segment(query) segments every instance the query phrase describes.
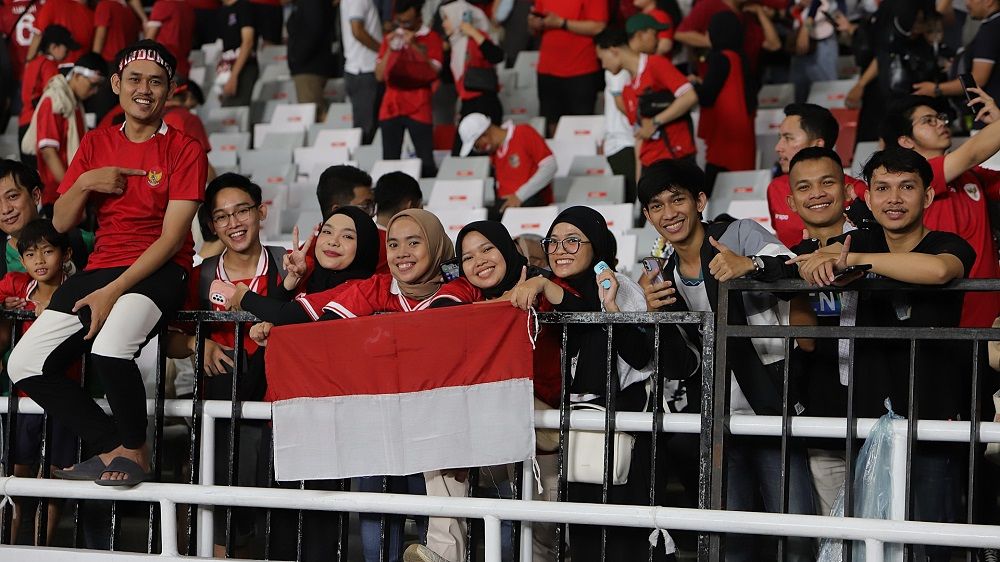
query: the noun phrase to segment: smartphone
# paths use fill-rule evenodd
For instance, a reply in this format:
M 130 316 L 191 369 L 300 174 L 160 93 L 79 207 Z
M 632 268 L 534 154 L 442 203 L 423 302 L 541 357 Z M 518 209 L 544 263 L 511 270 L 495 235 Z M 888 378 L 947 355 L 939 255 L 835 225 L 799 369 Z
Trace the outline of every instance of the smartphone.
M 964 90 L 967 102 L 971 102 L 977 96 L 969 91 L 969 88 L 978 87 L 971 73 L 962 73 L 958 78 Z M 970 108 L 974 117 L 983 109 L 983 104 L 979 103 L 969 107 Z
M 473 21 L 472 11 L 467 10 L 463 12 L 462 16 L 462 20 L 463 22 L 471 24 Z
M 643 268 L 649 275 L 653 283 L 660 283 L 664 282 L 662 267 L 662 262 L 660 258 L 652 257 L 646 257 L 641 260 Z
M 540 18 L 545 18 L 546 14 L 536 11 L 533 10 L 529 13 L 533 16 Z
M 857 264 L 859 265 L 850 266 L 836 274 L 833 280 L 833 285 L 843 285 L 849 283 L 862 277 L 864 273 L 868 271 L 872 268 L 872 264 Z
M 461 267 L 459 262 L 459 258 L 453 258 L 442 263 L 440 267 L 441 274 L 445 283 L 453 281 L 461 276 L 460 275 Z

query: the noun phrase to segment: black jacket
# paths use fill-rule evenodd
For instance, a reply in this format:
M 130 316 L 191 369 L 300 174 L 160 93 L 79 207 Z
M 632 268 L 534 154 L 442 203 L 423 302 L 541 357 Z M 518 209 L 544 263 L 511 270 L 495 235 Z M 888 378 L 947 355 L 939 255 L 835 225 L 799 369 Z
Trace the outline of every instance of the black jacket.
M 328 0 L 295 0 L 292 4 L 292 10 L 287 22 L 288 40 L 288 64 L 291 75 L 314 74 L 330 77 L 335 70 L 336 61 L 331 49 L 334 38 L 336 14 L 332 3 Z

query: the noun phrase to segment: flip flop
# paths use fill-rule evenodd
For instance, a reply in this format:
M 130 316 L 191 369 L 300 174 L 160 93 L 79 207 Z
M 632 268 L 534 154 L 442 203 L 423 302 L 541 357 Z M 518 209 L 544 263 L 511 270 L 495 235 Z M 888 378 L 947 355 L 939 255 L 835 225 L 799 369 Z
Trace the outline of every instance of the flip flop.
M 55 478 L 67 480 L 80 481 L 94 480 L 100 477 L 107 467 L 100 457 L 96 455 L 89 459 L 76 464 L 68 469 L 59 469 L 53 470 L 51 474 Z
M 140 465 L 129 459 L 124 457 L 116 457 L 107 466 L 94 480 L 96 484 L 104 486 L 126 487 L 130 487 L 150 479 L 150 474 L 143 471 Z M 127 475 L 127 479 L 102 479 L 103 475 L 110 472 L 121 472 Z

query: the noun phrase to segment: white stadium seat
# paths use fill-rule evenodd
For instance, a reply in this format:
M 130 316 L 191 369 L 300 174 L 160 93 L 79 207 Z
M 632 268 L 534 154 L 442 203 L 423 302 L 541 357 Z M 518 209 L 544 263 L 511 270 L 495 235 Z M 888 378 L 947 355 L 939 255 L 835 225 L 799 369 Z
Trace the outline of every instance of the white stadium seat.
M 329 104 L 324 123 L 331 125 L 335 128 L 353 128 L 353 117 L 352 104 L 345 102 L 343 103 L 333 103 Z
M 857 81 L 852 79 L 846 80 L 841 80 L 817 82 L 812 83 L 808 100 L 809 103 L 813 103 L 828 108 L 844 108 L 847 95 Z
M 283 123 L 278 124 L 274 123 L 259 123 L 254 125 L 254 135 L 253 144 L 254 148 L 264 148 L 264 141 L 268 134 L 273 133 L 298 133 L 302 138 L 302 142 L 298 146 L 304 143 L 306 130 L 303 126 L 297 124 Z
M 575 156 L 588 156 L 596 154 L 596 146 L 590 139 L 549 139 L 545 141 L 557 160 L 558 169 L 556 175 L 558 177 L 568 176 Z
M 305 128 L 315 123 L 316 111 L 316 103 L 298 103 L 296 104 L 287 104 L 276 107 L 270 118 L 269 122 L 273 124 L 283 123 L 301 125 Z
M 473 209 L 454 209 L 427 207 L 426 209 L 438 217 L 450 239 L 454 242 L 458 234 L 464 226 L 472 222 L 487 219 L 487 210 L 483 208 Z
M 612 176 L 613 172 L 606 157 L 602 155 L 585 156 L 578 155 L 573 158 L 569 172 L 569 176 L 573 177 L 580 176 Z
M 446 156 L 439 167 L 437 178 L 442 179 L 469 180 L 467 179 L 484 179 L 489 177 L 490 171 L 490 161 L 488 156 L 474 156 L 464 157 Z
M 380 160 L 374 163 L 370 174 L 375 184 L 381 176 L 387 173 L 399 171 L 419 180 L 421 176 L 421 161 L 418 159 L 405 159 L 401 160 Z
M 464 180 L 446 180 L 438 179 L 434 182 L 432 193 L 424 196 L 427 206 L 440 209 L 473 209 L 483 207 L 484 199 L 484 180 L 480 179 Z
M 633 205 L 629 204 L 599 204 L 595 205 L 587 205 L 602 214 L 607 222 L 608 229 L 616 234 L 630 231 L 633 227 Z
M 625 193 L 624 176 L 597 176 L 595 177 L 583 177 L 565 178 L 570 180 L 565 201 L 568 204 L 597 205 L 612 205 L 625 203 Z
M 758 109 L 782 109 L 787 105 L 794 101 L 794 85 L 790 83 L 783 83 L 781 84 L 769 84 L 762 86 L 758 94 Z
M 348 129 L 328 129 L 320 130 L 311 146 L 317 147 L 338 149 L 342 148 L 352 152 L 361 145 L 362 135 L 362 129 L 358 128 L 352 128 Z
M 506 209 L 502 217 L 501 221 L 513 238 L 524 234 L 535 234 L 544 237 L 549 227 L 557 216 L 559 211 L 556 205 L 541 207 L 515 207 Z
M 554 136 L 555 139 L 562 140 L 589 139 L 596 145 L 603 141 L 605 130 L 605 119 L 603 115 L 597 115 L 593 116 L 564 116 L 559 119 Z
M 250 147 L 250 134 L 246 132 L 238 132 L 236 133 L 211 133 L 209 136 L 209 141 L 212 148 L 212 152 L 236 152 Z

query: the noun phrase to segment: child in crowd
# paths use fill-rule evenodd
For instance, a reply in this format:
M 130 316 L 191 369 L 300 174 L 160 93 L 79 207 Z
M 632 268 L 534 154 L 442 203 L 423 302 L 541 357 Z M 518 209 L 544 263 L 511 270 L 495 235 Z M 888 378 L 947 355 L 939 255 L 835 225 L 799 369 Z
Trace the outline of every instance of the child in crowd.
M 29 223 L 22 229 L 17 245 L 25 272 L 10 271 L 0 281 L 0 296 L 4 301 L 4 308 L 32 311 L 38 316 L 46 308 L 53 293 L 66 279 L 72 253 L 68 236 L 57 232 L 48 220 L 38 219 Z M 15 426 L 16 434 L 11 452 L 14 476 L 27 477 L 48 473 L 39 466 L 42 441 L 45 430 L 44 416 L 40 414 L 18 414 Z M 51 437 L 46 443 L 50 469 L 66 468 L 76 462 L 76 435 L 64 425 L 53 419 Z M 19 529 L 26 519 L 22 500 L 16 499 L 10 535 L 16 540 Z M 61 502 L 49 502 L 46 537 L 51 537 L 58 522 Z M 78 362 L 67 371 L 68 377 L 78 380 L 81 370 Z M 23 321 L 20 330 L 28 330 L 33 321 Z

